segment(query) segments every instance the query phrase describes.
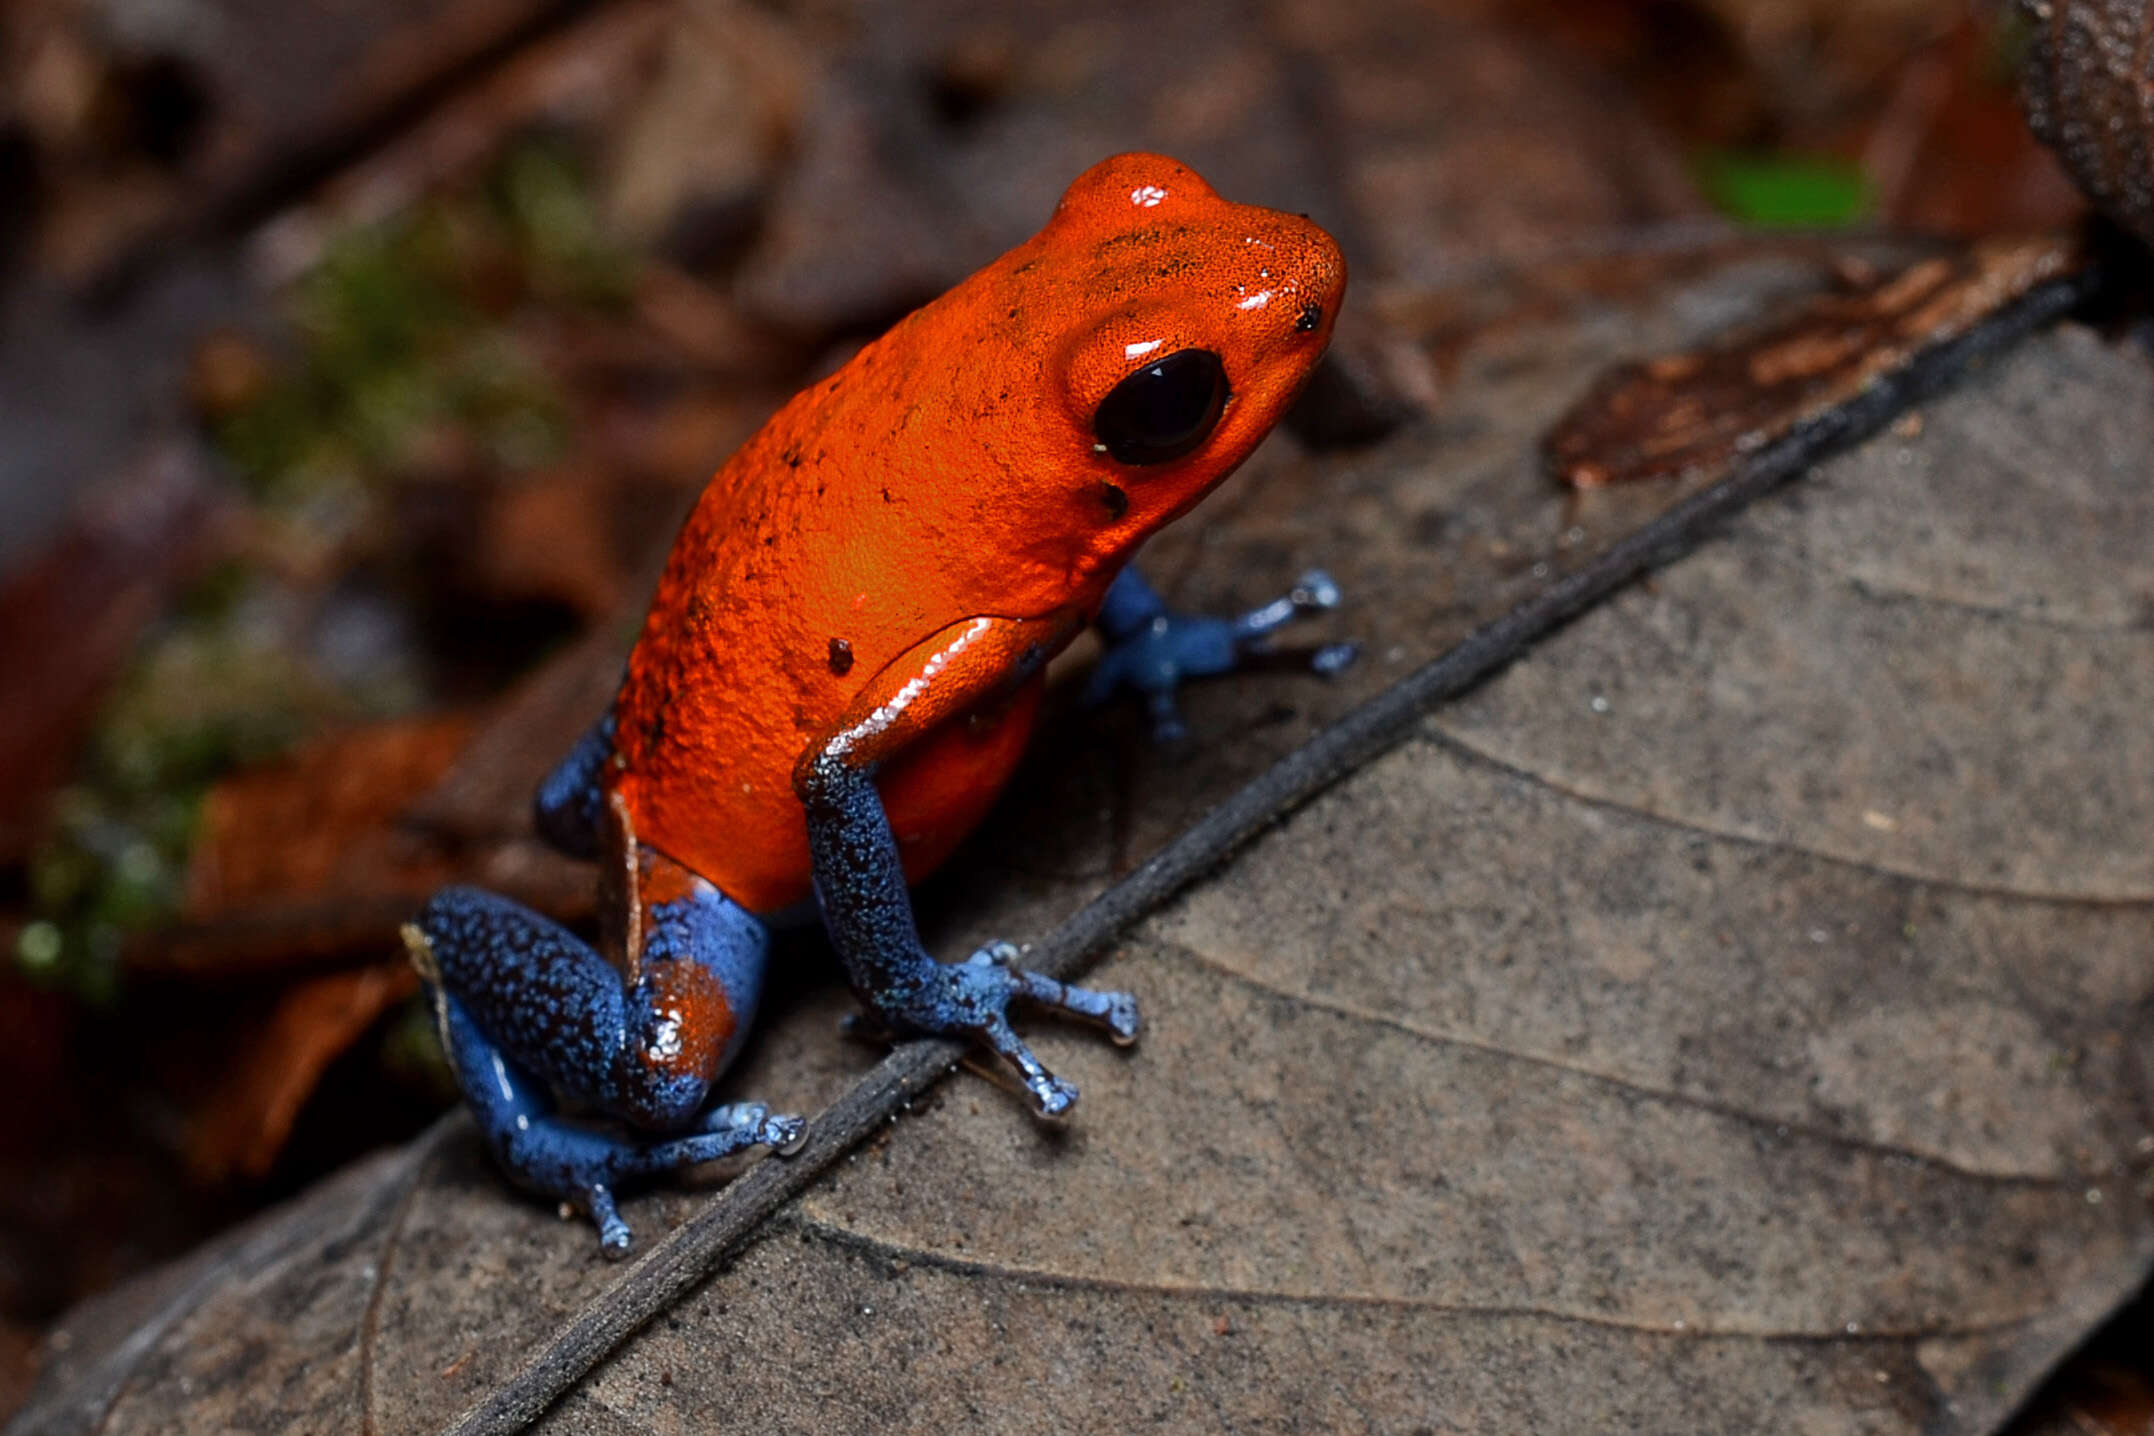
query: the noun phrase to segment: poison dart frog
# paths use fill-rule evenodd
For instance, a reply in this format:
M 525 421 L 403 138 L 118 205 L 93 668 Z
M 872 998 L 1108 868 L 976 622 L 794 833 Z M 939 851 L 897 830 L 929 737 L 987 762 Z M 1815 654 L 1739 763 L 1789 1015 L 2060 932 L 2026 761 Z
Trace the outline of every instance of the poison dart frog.
M 536 791 L 536 827 L 551 844 L 599 865 L 597 944 L 510 900 L 468 887 L 445 888 L 403 932 L 464 1094 L 503 1167 L 522 1184 L 588 1213 L 609 1257 L 630 1247 L 614 1185 L 764 1144 L 784 1152 L 805 1137 L 805 1121 L 755 1103 L 706 1104 L 755 1017 L 770 942 L 765 919 L 814 899 L 850 982 L 877 1026 L 895 1034 L 964 1034 L 1010 1063 L 1040 1115 L 1066 1114 L 1078 1091 L 1046 1070 L 1008 1024 L 1013 1001 L 1060 1010 L 1133 1042 L 1140 1016 L 1131 995 L 1076 987 L 1020 969 L 1007 942 L 945 964 L 923 949 L 907 892 L 978 823 L 1014 769 L 1041 703 L 1044 664 L 1093 623 L 1107 642 L 1091 693 L 1131 687 L 1147 696 L 1156 732 L 1175 733 L 1174 687 L 1182 677 L 1229 670 L 1248 644 L 1338 595 L 1321 573 L 1307 574 L 1293 594 L 1232 621 L 1172 614 L 1127 562 L 1146 535 L 1187 510 L 1239 465 L 1280 418 L 1326 348 L 1347 276 L 1337 245 L 1308 219 L 1226 201 L 1181 163 L 1129 153 L 1101 162 L 1074 181 L 1041 232 L 910 316 L 785 406 L 716 473 L 678 536 L 612 706 Z M 1317 651 L 1325 670 L 1351 658 L 1350 645 Z

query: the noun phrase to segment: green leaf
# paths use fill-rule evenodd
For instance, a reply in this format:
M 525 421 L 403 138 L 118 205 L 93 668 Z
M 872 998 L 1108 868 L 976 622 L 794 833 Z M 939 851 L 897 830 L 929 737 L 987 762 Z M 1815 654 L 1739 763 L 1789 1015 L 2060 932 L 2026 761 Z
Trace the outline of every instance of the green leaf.
M 1854 162 L 1832 157 L 1776 154 L 1720 153 L 1704 156 L 1699 165 L 1699 180 L 1710 202 L 1723 213 L 1746 224 L 1772 228 L 1816 228 L 1846 226 L 1868 217 L 1874 203 L 1866 177 Z

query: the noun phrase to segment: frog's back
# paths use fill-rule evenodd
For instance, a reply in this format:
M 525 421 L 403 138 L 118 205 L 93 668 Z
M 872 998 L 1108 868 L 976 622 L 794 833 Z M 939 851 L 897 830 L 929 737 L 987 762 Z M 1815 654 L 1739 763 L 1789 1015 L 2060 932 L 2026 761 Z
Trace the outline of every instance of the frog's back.
M 799 394 L 714 477 L 676 543 L 617 700 L 615 787 L 626 796 L 639 836 L 758 912 L 791 905 L 810 889 L 805 817 L 790 784 L 795 763 L 878 673 L 946 627 L 980 616 L 1025 620 L 1095 613 L 1109 581 L 1146 535 L 1186 509 L 1233 468 L 1283 411 L 1327 335 L 1344 266 L 1328 236 L 1302 218 L 1223 201 L 1181 164 L 1155 156 L 1121 155 L 1080 177 L 1043 231 L 895 326 L 836 374 Z M 1039 699 L 1036 679 L 992 707 L 935 732 L 885 767 L 877 780 L 911 877 L 935 866 L 984 813 L 1020 756 Z M 1221 355 L 1234 389 L 1208 447 L 1179 462 L 1117 461 L 1095 438 L 1092 415 L 1106 393 L 1148 357 L 1196 349 Z
M 848 402 L 846 385 L 876 386 L 879 355 L 865 352 L 851 367 L 798 396 L 715 475 L 677 541 L 631 659 L 616 707 L 616 786 L 626 795 L 640 837 L 707 878 L 753 911 L 775 911 L 807 896 L 810 872 L 804 816 L 790 781 L 802 749 L 837 720 L 868 680 L 926 636 L 968 614 L 948 566 L 932 562 L 941 527 L 881 435 L 863 430 L 887 410 L 887 395 L 868 393 Z M 1021 753 L 1033 708 L 1028 698 L 991 724 L 960 725 L 893 767 L 879 784 L 912 872 L 937 864 L 982 814 Z

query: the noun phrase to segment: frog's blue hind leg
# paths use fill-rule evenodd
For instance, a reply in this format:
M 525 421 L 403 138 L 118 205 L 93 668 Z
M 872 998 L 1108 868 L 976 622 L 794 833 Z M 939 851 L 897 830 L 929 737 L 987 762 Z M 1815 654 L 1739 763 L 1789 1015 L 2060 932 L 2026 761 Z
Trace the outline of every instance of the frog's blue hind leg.
M 769 935 L 759 921 L 705 883 L 694 883 L 686 897 L 650 905 L 635 982 L 570 931 L 504 897 L 457 886 L 438 892 L 405 936 L 415 964 L 431 987 L 445 1048 L 472 1109 L 503 1166 L 525 1185 L 590 1213 L 608 1257 L 626 1253 L 631 1234 L 613 1207 L 616 1182 L 731 1154 L 754 1144 L 790 1147 L 806 1130 L 802 1118 L 773 1114 L 757 1103 L 702 1109 L 710 1085 L 731 1057 L 754 1019 Z M 562 1118 L 557 1101 L 622 1119 L 652 1135 L 616 1133 Z
M 1111 585 L 1096 621 L 1109 647 L 1091 676 L 1084 696 L 1086 704 L 1100 704 L 1125 687 L 1145 697 L 1155 741 L 1175 742 L 1187 735 L 1175 698 L 1183 680 L 1230 671 L 1270 634 L 1298 617 L 1335 608 L 1341 596 L 1337 585 L 1321 570 L 1308 570 L 1288 594 L 1236 618 L 1226 619 L 1174 613 L 1133 566 L 1124 568 Z M 1360 646 L 1350 642 L 1323 645 L 1311 656 L 1310 668 L 1326 676 L 1340 671 L 1356 657 Z
M 539 785 L 534 794 L 534 820 L 537 831 L 547 842 L 568 856 L 589 860 L 596 858 L 600 847 L 603 800 L 602 778 L 606 763 L 612 757 L 615 720 L 610 711 L 582 736 L 568 754 Z

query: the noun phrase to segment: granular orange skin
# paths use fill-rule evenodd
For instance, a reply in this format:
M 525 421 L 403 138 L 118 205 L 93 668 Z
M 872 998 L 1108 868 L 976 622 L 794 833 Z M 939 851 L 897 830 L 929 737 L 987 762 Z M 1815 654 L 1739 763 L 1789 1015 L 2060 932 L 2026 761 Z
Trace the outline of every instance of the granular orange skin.
M 1139 543 L 1233 471 L 1282 415 L 1325 348 L 1346 274 L 1333 241 L 1306 219 L 1222 200 L 1189 169 L 1163 156 L 1131 154 L 1107 159 L 1076 180 L 1043 231 L 902 321 L 833 376 L 798 394 L 714 476 L 676 542 L 618 694 L 610 787 L 625 801 L 635 836 L 760 914 L 791 906 L 809 893 L 810 856 L 794 770 L 841 733 L 869 734 L 846 761 L 882 763 L 876 780 L 911 880 L 935 868 L 982 817 L 1017 763 L 1038 711 L 1040 661 L 1078 635 Z M 1212 438 L 1184 458 L 1148 467 L 1118 463 L 1096 445 L 1091 415 L 1110 389 L 1148 362 L 1187 348 L 1210 349 L 1223 359 L 1232 394 Z M 891 724 L 874 717 L 894 697 L 917 699 Z M 975 630 L 954 658 L 929 661 Z

